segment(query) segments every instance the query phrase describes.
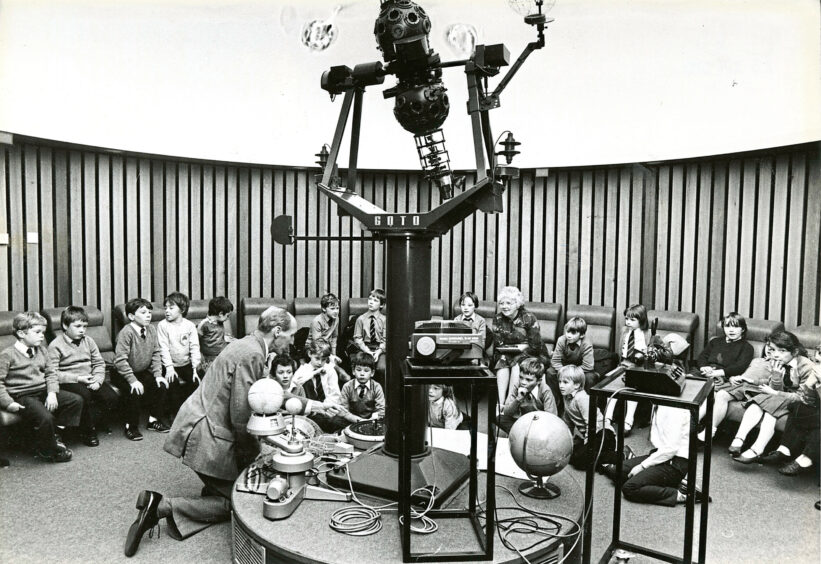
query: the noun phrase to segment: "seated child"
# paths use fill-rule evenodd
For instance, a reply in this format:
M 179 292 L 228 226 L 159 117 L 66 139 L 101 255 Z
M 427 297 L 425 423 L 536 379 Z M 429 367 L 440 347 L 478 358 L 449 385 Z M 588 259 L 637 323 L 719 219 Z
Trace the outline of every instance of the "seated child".
M 56 373 L 61 390 L 77 394 L 83 398 L 83 412 L 81 416 L 81 428 L 88 429 L 80 438 L 85 445 L 95 447 L 100 445 L 95 425 L 101 421 L 102 413 L 108 413 L 115 409 L 119 398 L 117 394 L 109 385 L 105 364 L 98 347 L 92 338 L 85 335 L 88 324 L 88 317 L 82 307 L 68 306 L 61 314 L 61 325 L 64 333 L 53 340 L 48 349 L 50 370 Z
M 546 375 L 546 379 L 554 392 L 558 391 L 558 373 L 563 366 L 573 365 L 581 367 L 586 379 L 585 389 L 597 383 L 597 375 L 594 369 L 594 349 L 592 344 L 586 336 L 587 326 L 585 320 L 579 317 L 573 317 L 567 321 L 564 327 L 564 334 L 558 338 Z
M 753 358 L 741 375 L 730 375 L 726 380 L 722 375 L 715 379 L 715 395 L 711 433 L 714 437 L 719 425 L 725 418 L 732 402 L 747 401 L 759 393 L 760 386 L 768 383 L 773 373 L 781 364 L 772 357 L 773 347 L 771 340 L 774 334 L 767 336 L 762 358 Z M 699 441 L 705 441 L 706 429 L 698 434 Z M 700 418 L 706 413 L 706 404 L 700 408 Z M 713 378 L 712 371 L 708 373 Z
M 293 379 L 295 384 L 303 387 L 305 394 L 307 398 L 321 403 L 327 408 L 340 405 L 340 392 L 337 373 L 331 360 L 331 348 L 328 343 L 321 339 L 315 339 L 305 348 L 309 358 L 309 362 L 300 366 L 296 371 Z M 325 432 L 333 432 L 331 420 L 332 416 L 318 412 L 312 412 L 310 416 Z
M 157 334 L 165 377 L 169 385 L 168 402 L 169 414 L 172 419 L 199 382 L 200 378 L 197 372 L 201 359 L 197 329 L 193 323 L 185 318 L 191 301 L 185 294 L 173 292 L 164 299 L 165 317 L 157 326 Z
M 462 414 L 455 403 L 453 390 L 452 386 L 433 384 L 428 386 L 428 424 L 430 427 L 450 429 L 457 429 L 462 422 L 463 418 Z
M 466 291 L 460 297 L 459 302 L 461 313 L 454 318 L 455 321 L 460 321 L 468 323 L 471 327 L 474 333 L 479 334 L 482 351 L 484 352 L 487 339 L 487 332 L 486 321 L 482 316 L 475 313 L 475 309 L 480 305 L 479 299 L 474 292 Z
M 375 368 L 375 363 L 372 355 L 363 352 L 355 354 L 351 360 L 351 364 L 354 378 L 344 384 L 341 390 L 341 397 L 339 413 L 335 418 L 335 426 L 341 429 L 349 424 L 372 419 L 383 419 L 385 415 L 385 397 L 381 385 L 373 379 Z
M 219 296 L 209 300 L 207 317 L 201 321 L 197 327 L 198 338 L 200 346 L 201 360 L 197 371 L 200 377 L 204 376 L 208 367 L 211 363 L 229 343 L 235 340 L 228 317 L 235 307 L 227 297 Z
M 816 392 L 805 384 L 811 377 L 813 382 L 815 371 L 813 362 L 801 355 L 803 348 L 794 334 L 785 331 L 772 334 L 770 338 L 771 355 L 774 360 L 773 369 L 768 383 L 759 386 L 759 393 L 746 403 L 746 409 L 736 435 L 729 449 L 735 461 L 746 464 L 758 461 L 768 443 L 774 435 L 777 419 L 788 415 L 793 404 L 800 402 L 809 405 L 815 403 Z M 760 423 L 758 437 L 748 450 L 742 453 L 742 448 L 748 433 Z
M 138 441 L 144 439 L 139 429 L 140 411 L 141 403 L 147 406 L 149 414 L 147 428 L 155 432 L 168 433 L 170 429 L 161 419 L 166 413 L 168 382 L 163 376 L 157 330 L 151 323 L 153 305 L 149 301 L 142 298 L 134 298 L 125 304 L 125 312 L 130 322 L 118 333 L 114 362 L 117 373 L 115 383 L 121 391 L 126 405 L 125 435 L 129 440 Z
M 57 376 L 49 366 L 47 348 L 42 345 L 46 328 L 46 320 L 37 312 L 25 312 L 14 316 L 12 328 L 18 342 L 0 352 L 0 408 L 21 415 L 24 427 L 33 431 L 33 446 L 38 456 L 52 462 L 66 462 L 72 459 L 72 452 L 58 440 L 55 434 L 57 424 L 68 426 L 80 425 L 84 402 L 81 397 L 68 391 L 60 390 Z M 88 432 L 90 428 L 80 430 Z
M 778 448 L 762 456 L 760 461 L 766 464 L 780 464 L 778 471 L 784 475 L 792 476 L 808 472 L 812 469 L 813 465 L 819 465 L 819 447 L 821 440 L 819 433 L 819 407 L 821 392 L 821 343 L 813 352 L 815 367 L 814 374 L 807 378 L 803 386 L 815 390 L 815 394 L 809 394 L 805 396 L 810 402 L 798 402 L 792 405 Z
M 372 356 L 376 369 L 375 379 L 384 385 L 386 362 L 384 355 L 386 348 L 386 316 L 380 311 L 387 301 L 384 291 L 380 289 L 375 289 L 368 295 L 368 310 L 356 319 L 354 334 L 354 343 L 359 350 Z
M 510 390 L 508 397 L 505 402 L 502 414 L 499 419 L 498 426 L 507 433 L 518 418 L 527 413 L 534 411 L 544 411 L 557 415 L 556 401 L 550 388 L 544 381 L 543 377 L 545 368 L 543 363 L 537 358 L 529 357 L 523 359 L 519 364 L 519 382 L 517 387 Z
M 662 349 L 671 354 L 670 347 L 657 336 L 651 333 L 646 307 L 641 304 L 633 304 L 624 310 L 625 325 L 620 343 L 620 365 L 628 367 L 635 366 L 637 360 L 644 357 L 651 346 Z M 634 401 L 627 401 L 623 425 L 624 435 L 628 436 L 632 430 L 636 410 L 638 403 Z M 605 426 L 612 429 L 612 422 L 615 408 L 618 402 L 612 401 L 607 403 L 605 414 Z
M 573 448 L 570 460 L 570 464 L 576 469 L 585 470 L 589 461 L 589 457 L 598 455 L 602 439 L 606 442 L 599 458 L 599 464 L 611 463 L 615 462 L 616 440 L 612 430 L 603 428 L 603 417 L 600 411 L 596 410 L 596 424 L 597 434 L 592 441 L 588 441 L 589 419 L 589 396 L 584 388 L 586 380 L 586 376 L 581 367 L 573 365 L 562 366 L 558 373 L 558 384 L 565 401 L 565 410 L 563 418 L 573 436 Z
M 624 498 L 637 503 L 649 503 L 670 506 L 686 502 L 686 494 L 680 489 L 682 480 L 688 473 L 690 415 L 689 410 L 659 405 L 651 422 L 650 440 L 654 448 L 649 454 L 625 460 L 622 467 L 622 491 Z M 608 474 L 613 478 L 612 467 L 608 466 Z
M 350 381 L 350 376 L 340 366 L 341 360 L 336 354 L 339 329 L 339 318 L 340 306 L 338 298 L 333 293 L 328 293 L 321 297 L 320 305 L 322 310 L 311 322 L 304 349 L 308 351 L 312 342 L 322 339 L 329 345 L 331 353 L 330 358 L 339 377 L 344 382 Z
M 288 399 L 295 398 L 299 399 L 302 404 L 302 412 L 299 414 L 308 416 L 312 413 L 319 412 L 324 412 L 325 408 L 321 402 L 311 400 L 306 397 L 306 393 L 303 387 L 294 381 L 294 376 L 298 363 L 287 354 L 276 355 L 272 362 L 271 369 L 271 377 L 277 381 L 281 386 L 283 390 L 283 401 L 279 412 L 286 412 L 285 405 Z

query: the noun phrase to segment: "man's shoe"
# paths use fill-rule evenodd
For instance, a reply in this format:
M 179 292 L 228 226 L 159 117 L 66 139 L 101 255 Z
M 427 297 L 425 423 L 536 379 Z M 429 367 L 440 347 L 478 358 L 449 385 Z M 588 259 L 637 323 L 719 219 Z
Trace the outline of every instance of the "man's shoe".
M 92 428 L 92 429 L 87 431 L 81 432 L 81 442 L 85 445 L 89 447 L 95 447 L 99 446 L 99 441 L 98 436 L 96 430 Z
M 157 509 L 159 504 L 162 499 L 162 495 L 156 492 L 145 490 L 138 495 L 136 506 L 139 510 L 138 517 L 130 527 L 128 532 L 124 547 L 124 554 L 128 557 L 133 556 L 136 552 L 143 535 L 152 528 L 158 524 L 159 520 Z
M 47 461 L 54 463 L 61 463 L 70 461 L 72 458 L 72 451 L 64 446 L 60 448 L 58 445 L 58 449 L 52 453 L 47 453 L 42 451 L 38 451 L 37 455 Z
M 139 441 L 143 440 L 143 436 L 137 428 L 125 427 L 125 435 L 129 440 L 134 441 Z
M 156 421 L 149 422 L 147 426 L 148 429 L 156 432 L 163 433 L 167 433 L 170 431 L 170 427 L 164 424 L 158 420 L 154 420 Z
M 779 450 L 775 450 L 768 453 L 760 457 L 760 462 L 767 464 L 783 464 L 790 460 L 791 458 Z

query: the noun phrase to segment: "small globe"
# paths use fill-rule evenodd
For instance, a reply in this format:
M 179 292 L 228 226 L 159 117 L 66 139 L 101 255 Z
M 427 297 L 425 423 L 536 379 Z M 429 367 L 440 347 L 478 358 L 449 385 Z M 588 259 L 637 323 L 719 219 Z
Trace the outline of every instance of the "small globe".
M 248 395 L 248 402 L 253 412 L 262 415 L 268 415 L 276 413 L 282 404 L 283 400 L 283 391 L 281 385 L 273 379 L 268 378 L 264 378 L 257 381 L 249 388 Z
M 534 411 L 521 416 L 513 425 L 509 434 L 510 452 L 516 464 L 530 476 L 544 477 L 553 475 L 559 472 L 568 464 L 572 450 L 572 436 L 566 424 L 558 416 L 542 411 Z

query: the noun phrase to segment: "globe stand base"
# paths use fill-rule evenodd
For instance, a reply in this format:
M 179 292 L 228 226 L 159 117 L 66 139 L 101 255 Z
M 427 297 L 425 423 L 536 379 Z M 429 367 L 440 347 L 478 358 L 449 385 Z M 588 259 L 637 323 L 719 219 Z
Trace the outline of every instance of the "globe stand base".
M 551 484 L 542 478 L 538 478 L 534 481 L 521 483 L 518 490 L 524 496 L 536 499 L 554 499 L 562 494 L 559 487 L 553 484 Z

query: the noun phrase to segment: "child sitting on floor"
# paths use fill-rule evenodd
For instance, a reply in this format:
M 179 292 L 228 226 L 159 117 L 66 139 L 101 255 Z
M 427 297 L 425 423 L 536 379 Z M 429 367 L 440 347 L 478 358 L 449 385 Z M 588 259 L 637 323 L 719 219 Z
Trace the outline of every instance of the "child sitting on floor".
M 0 352 L 0 409 L 21 415 L 25 428 L 33 430 L 33 446 L 38 456 L 52 462 L 66 462 L 72 459 L 72 453 L 56 436 L 56 425 L 75 426 L 80 424 L 83 407 L 82 397 L 67 391 L 60 390 L 57 376 L 48 363 L 48 352 L 43 343 L 47 321 L 37 312 L 25 312 L 14 316 L 12 327 L 18 342 Z
M 453 389 L 452 386 L 433 384 L 428 386 L 428 424 L 430 427 L 450 429 L 457 429 L 462 422 L 463 417 L 455 402 Z
M 165 297 L 165 319 L 158 323 L 157 332 L 165 378 L 169 385 L 169 397 L 168 406 L 172 420 L 182 404 L 194 390 L 200 379 L 197 371 L 201 358 L 197 328 L 192 322 L 185 318 L 191 301 L 185 294 L 174 292 Z
M 603 428 L 603 417 L 599 409 L 595 410 L 597 435 L 590 441 L 588 435 L 590 415 L 589 408 L 590 397 L 584 389 L 586 378 L 581 367 L 573 365 L 562 366 L 558 373 L 558 384 L 564 398 L 565 408 L 563 419 L 573 435 L 573 448 L 570 463 L 574 468 L 582 470 L 586 469 L 590 456 L 596 456 L 599 452 L 601 440 L 605 441 L 598 464 L 615 463 L 616 440 L 612 430 Z
M 82 442 L 88 446 L 95 447 L 99 445 L 96 426 L 102 420 L 103 414 L 108 414 L 115 408 L 119 398 L 116 392 L 109 385 L 105 364 L 98 347 L 93 339 L 85 334 L 88 324 L 88 316 L 82 307 L 68 306 L 61 314 L 61 323 L 63 334 L 54 339 L 48 349 L 50 370 L 56 373 L 61 390 L 77 394 L 83 398 L 83 412 L 81 416 L 81 427 L 88 430 L 81 436 Z
M 197 327 L 201 356 L 201 361 L 198 368 L 198 374 L 202 377 L 211 363 L 229 343 L 235 340 L 228 317 L 234 308 L 232 302 L 224 296 L 218 296 L 209 301 L 207 317 L 201 321 Z
M 134 298 L 125 304 L 125 312 L 130 323 L 121 329 L 117 337 L 114 362 L 117 373 L 115 383 L 120 390 L 126 404 L 125 423 L 125 436 L 131 441 L 141 441 L 143 437 L 139 430 L 140 411 L 141 403 L 147 404 L 149 414 L 147 428 L 158 433 L 168 433 L 170 428 L 161 420 L 166 414 L 168 383 L 162 374 L 162 368 L 156 328 L 151 325 L 153 304 L 147 300 L 142 298 Z
M 310 362 L 301 365 L 296 371 L 293 380 L 295 384 L 302 387 L 308 399 L 322 403 L 326 409 L 340 405 L 340 391 L 337 373 L 331 360 L 331 348 L 328 343 L 321 339 L 317 339 L 310 342 L 306 349 Z M 312 412 L 310 416 L 325 432 L 333 432 L 332 416 L 325 413 Z
M 270 376 L 274 379 L 281 385 L 283 392 L 283 399 L 280 411 L 285 413 L 286 409 L 285 404 L 290 398 L 298 398 L 302 404 L 302 410 L 301 414 L 308 416 L 312 413 L 320 412 L 324 412 L 324 408 L 321 402 L 308 399 L 303 387 L 294 381 L 294 376 L 298 363 L 287 354 L 276 355 L 271 364 L 271 372 Z
M 341 390 L 340 414 L 334 419 L 338 428 L 344 427 L 351 423 L 369 420 L 383 419 L 385 415 L 385 396 L 381 385 L 373 379 L 375 368 L 375 363 L 372 355 L 363 352 L 355 354 L 351 360 L 353 379 L 344 384 Z
M 550 388 L 544 381 L 544 364 L 537 358 L 529 357 L 523 359 L 519 364 L 519 382 L 517 388 L 511 389 L 498 422 L 499 428 L 508 433 L 516 420 L 525 414 L 534 411 L 544 411 L 557 415 L 556 401 Z

